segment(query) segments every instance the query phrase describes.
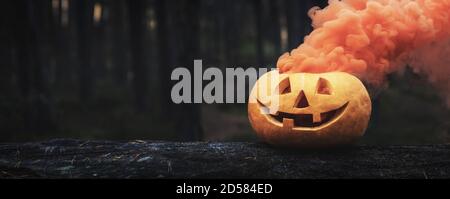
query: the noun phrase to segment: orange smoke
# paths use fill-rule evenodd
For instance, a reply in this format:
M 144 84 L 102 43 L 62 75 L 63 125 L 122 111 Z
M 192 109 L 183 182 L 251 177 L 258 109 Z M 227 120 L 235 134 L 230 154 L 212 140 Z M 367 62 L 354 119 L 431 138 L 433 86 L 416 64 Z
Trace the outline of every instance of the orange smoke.
M 297 48 L 281 56 L 278 61 L 277 66 L 281 72 L 311 72 L 316 73 L 332 71 L 342 71 L 351 73 L 374 85 L 380 85 L 384 80 L 386 74 L 398 71 L 407 66 L 412 67 L 415 72 L 426 74 L 434 85 L 443 91 L 444 95 L 448 95 L 447 102 L 450 108 L 450 0 L 329 0 L 329 5 L 323 9 L 315 7 L 308 12 L 312 19 L 314 30 L 304 39 L 304 43 Z

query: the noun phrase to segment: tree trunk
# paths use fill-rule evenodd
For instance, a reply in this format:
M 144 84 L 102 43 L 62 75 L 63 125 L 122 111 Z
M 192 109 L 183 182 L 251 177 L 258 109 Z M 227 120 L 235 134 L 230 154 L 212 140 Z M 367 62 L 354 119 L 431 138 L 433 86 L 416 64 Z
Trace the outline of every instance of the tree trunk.
M 47 51 L 49 47 L 49 31 L 50 13 L 48 9 L 50 1 L 41 2 L 37 2 L 29 0 L 19 0 L 15 2 L 15 11 L 17 22 L 13 28 L 15 45 L 17 46 L 18 63 L 19 85 L 24 106 L 24 130 L 31 132 L 43 133 L 48 131 L 53 127 L 52 110 L 52 103 L 49 86 L 49 79 L 48 56 Z
M 98 9 L 99 15 L 95 17 L 92 16 L 93 20 L 92 25 L 92 34 L 91 38 L 93 38 L 91 41 L 92 55 L 93 59 L 92 60 L 92 73 L 93 79 L 102 79 L 106 77 L 107 73 L 107 46 L 108 48 L 107 41 L 107 34 L 105 16 L 105 11 L 107 8 L 107 4 L 101 0 L 89 0 L 93 2 L 93 9 Z
M 78 41 L 78 49 L 79 63 L 78 72 L 79 90 L 79 94 L 80 100 L 84 103 L 88 102 L 91 98 L 93 93 L 93 88 L 94 84 L 92 63 L 91 56 L 92 52 L 91 51 L 92 47 L 91 42 L 93 23 L 93 1 L 71 1 L 76 10 L 77 15 L 76 22 Z
M 224 48 L 225 60 L 224 64 L 228 67 L 238 67 L 239 61 L 241 61 L 239 55 L 239 47 L 240 39 L 239 35 L 240 31 L 239 14 L 242 14 L 237 11 L 237 5 L 233 3 L 230 3 L 226 1 L 220 1 L 217 4 L 218 8 L 217 9 L 220 14 L 222 22 L 220 24 L 220 32 L 223 32 L 223 40 L 222 38 Z
M 308 23 L 307 8 L 307 2 L 295 0 L 285 0 L 284 3 L 286 15 L 286 19 L 288 32 L 288 49 L 290 50 L 295 48 L 299 46 L 303 41 L 303 39 L 306 34 L 306 27 L 311 24 Z
M 269 14 L 271 26 L 270 25 L 269 35 L 268 37 L 274 46 L 275 53 L 275 57 L 278 57 L 281 53 L 281 37 L 280 32 L 281 30 L 279 4 L 281 3 L 278 1 L 269 0 Z M 278 60 L 271 60 L 271 63 L 274 63 Z
M 175 7 L 176 9 L 172 19 L 173 24 L 170 36 L 171 47 L 175 62 L 175 66 L 187 67 L 193 75 L 194 67 L 194 60 L 202 58 L 199 55 L 199 16 L 200 0 L 182 0 L 184 1 L 179 1 Z M 179 136 L 179 140 L 190 141 L 201 140 L 203 136 L 200 121 L 201 120 L 200 113 L 200 108 L 199 104 L 191 103 L 189 104 L 181 104 L 173 105 L 173 112 L 170 114 L 174 114 L 176 123 L 175 125 L 176 131 Z
M 54 75 L 54 85 L 58 90 L 62 90 L 67 89 L 70 84 L 69 83 L 72 66 L 70 59 L 70 51 L 69 35 L 68 26 L 63 26 L 62 21 L 63 16 L 69 14 L 67 13 L 62 14 L 69 11 L 63 9 L 62 0 L 58 0 L 58 9 L 56 14 L 53 20 L 52 32 L 53 52 L 55 62 Z
M 160 116 L 165 120 L 169 120 L 171 116 L 172 109 L 171 90 L 173 84 L 170 80 L 172 68 L 174 64 L 173 57 L 173 53 L 174 49 L 170 47 L 173 42 L 169 41 L 169 36 L 175 34 L 168 29 L 173 27 L 168 27 L 168 22 L 169 23 L 167 14 L 170 12 L 167 8 L 167 0 L 156 0 L 155 5 L 155 13 L 157 24 L 157 30 L 156 30 L 158 54 L 158 65 L 159 75 L 159 94 L 161 106 L 160 112 Z
M 22 130 L 25 124 L 22 122 L 18 122 L 16 118 L 11 116 L 22 114 L 23 105 L 24 104 L 17 100 L 21 98 L 19 90 L 17 79 L 21 77 L 17 70 L 17 54 L 18 48 L 17 39 L 19 30 L 24 28 L 22 22 L 24 17 L 20 16 L 21 13 L 16 13 L 18 1 L 5 1 L 0 8 L 0 43 L 3 45 L 0 45 L 0 93 L 1 97 L 0 110 L 0 132 L 0 140 L 10 140 L 16 136 L 18 131 Z M 22 20 L 20 22 L 16 21 L 10 20 L 11 17 Z
M 113 43 L 112 47 L 113 55 L 113 71 L 115 83 L 123 86 L 127 81 L 127 72 L 128 72 L 126 55 L 128 51 L 127 44 L 126 46 L 127 41 L 126 36 L 127 38 L 126 24 L 125 20 L 126 18 L 125 11 L 124 6 L 125 8 L 125 1 L 111 1 L 111 13 L 112 33 Z
M 131 65 L 133 73 L 133 85 L 135 97 L 135 102 L 137 112 L 142 112 L 147 110 L 147 106 L 148 80 L 148 70 L 144 60 L 144 48 L 143 48 L 145 25 L 145 0 L 134 0 L 132 1 L 128 1 L 129 16 L 130 32 L 131 56 Z
M 257 67 L 261 67 L 260 68 L 264 67 L 265 62 L 264 57 L 263 40 L 263 36 L 262 36 L 264 31 L 262 27 L 263 17 L 262 12 L 263 6 L 261 0 L 253 0 L 253 5 L 255 21 L 256 31 L 256 46 L 255 44 L 256 50 L 256 61 Z

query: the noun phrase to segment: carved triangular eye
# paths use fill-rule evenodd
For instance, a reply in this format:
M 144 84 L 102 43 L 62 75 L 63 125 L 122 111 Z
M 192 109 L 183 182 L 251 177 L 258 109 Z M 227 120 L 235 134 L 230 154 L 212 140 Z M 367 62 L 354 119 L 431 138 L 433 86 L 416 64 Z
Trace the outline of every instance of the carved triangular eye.
M 309 103 L 306 97 L 306 96 L 302 90 L 297 98 L 295 105 L 296 108 L 305 108 L 309 106 Z
M 332 93 L 331 85 L 330 85 L 329 81 L 323 78 L 319 78 L 317 86 L 317 92 L 318 94 L 331 95 Z
M 283 79 L 279 84 L 278 87 L 278 91 L 280 95 L 290 93 L 291 91 L 290 81 L 289 78 L 287 78 Z

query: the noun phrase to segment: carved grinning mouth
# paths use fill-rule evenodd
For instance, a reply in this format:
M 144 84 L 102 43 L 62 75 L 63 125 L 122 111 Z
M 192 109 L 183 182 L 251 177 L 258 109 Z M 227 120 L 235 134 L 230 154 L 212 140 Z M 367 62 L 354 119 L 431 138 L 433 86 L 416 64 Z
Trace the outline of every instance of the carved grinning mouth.
M 273 122 L 280 124 L 278 125 L 283 125 L 283 120 L 288 119 L 292 119 L 293 121 L 293 127 L 307 127 L 311 128 L 315 127 L 319 127 L 326 124 L 330 122 L 334 119 L 339 117 L 344 111 L 348 104 L 348 102 L 336 109 L 322 113 L 320 113 L 320 122 L 314 122 L 313 119 L 313 114 L 295 114 L 283 112 L 278 111 L 276 114 L 270 114 L 267 107 L 258 100 L 258 103 L 265 113 L 264 115 L 270 120 Z

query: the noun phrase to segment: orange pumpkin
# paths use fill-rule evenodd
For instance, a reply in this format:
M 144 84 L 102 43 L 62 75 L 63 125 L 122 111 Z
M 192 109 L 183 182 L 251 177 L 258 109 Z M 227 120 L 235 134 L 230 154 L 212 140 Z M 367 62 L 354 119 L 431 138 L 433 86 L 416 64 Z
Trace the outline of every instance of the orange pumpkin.
M 265 74 L 258 79 L 250 94 L 248 106 L 248 114 L 252 127 L 260 138 L 270 144 L 288 147 L 328 147 L 353 143 L 364 134 L 369 121 L 371 110 L 371 102 L 367 91 L 361 81 L 354 76 L 343 72 L 315 73 L 292 73 L 280 74 L 275 70 Z

